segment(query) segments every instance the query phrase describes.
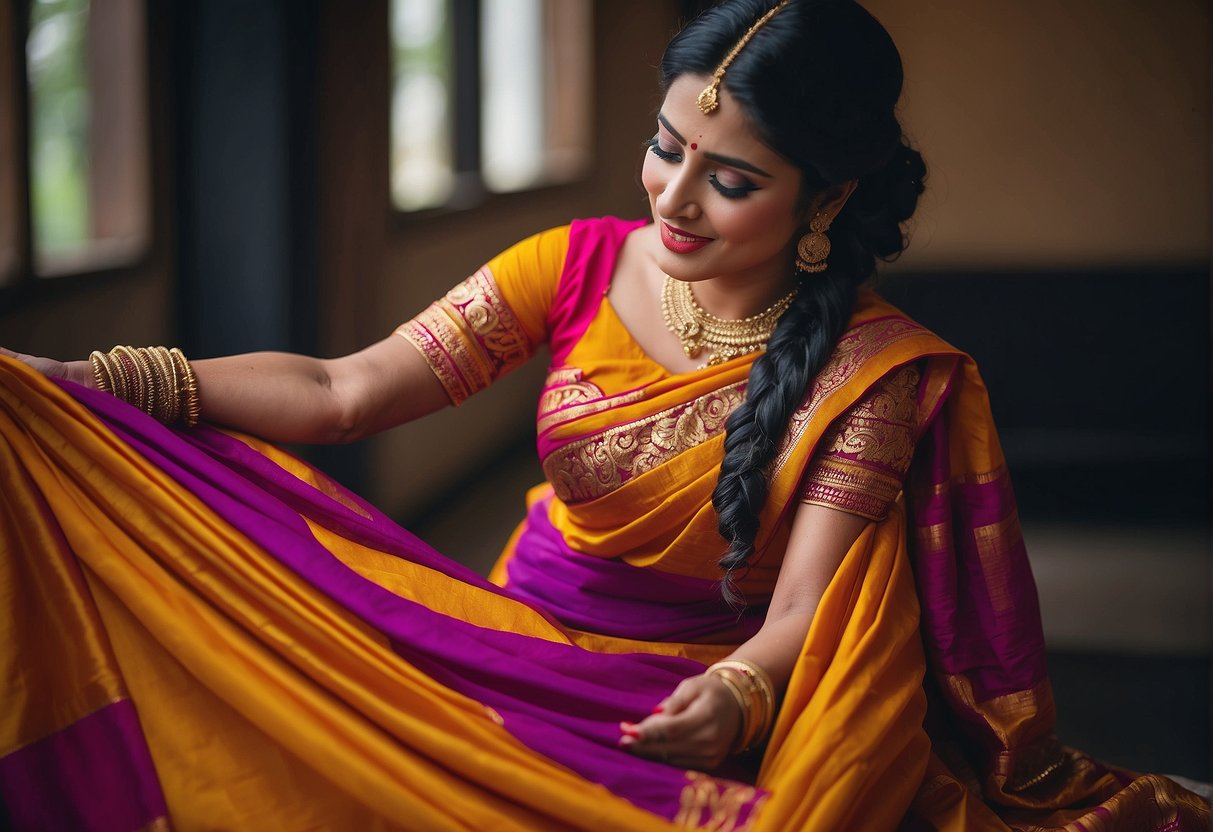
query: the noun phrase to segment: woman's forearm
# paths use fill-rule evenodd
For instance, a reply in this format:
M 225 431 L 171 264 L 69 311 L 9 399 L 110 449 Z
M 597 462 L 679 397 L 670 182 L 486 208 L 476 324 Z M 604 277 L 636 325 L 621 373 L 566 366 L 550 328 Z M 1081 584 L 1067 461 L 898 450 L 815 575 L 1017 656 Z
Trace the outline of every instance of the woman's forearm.
M 760 631 L 739 647 L 729 658 L 743 659 L 757 665 L 768 673 L 778 695 L 785 689 L 798 659 L 814 613 L 810 610 L 790 613 L 775 620 L 767 619 Z
M 191 362 L 196 379 L 202 420 L 245 432 L 276 442 L 327 444 L 354 440 L 424 415 L 450 404 L 444 389 L 417 351 L 402 338 L 391 336 L 358 352 L 335 359 L 322 359 L 281 352 L 258 352 Z M 55 365 L 63 369 L 52 373 L 95 387 L 91 365 L 87 360 Z
M 349 408 L 344 405 L 333 379 L 333 361 L 286 353 L 260 352 L 192 362 L 197 379 L 202 414 L 205 421 L 244 431 L 275 442 L 336 443 L 353 438 L 356 426 Z

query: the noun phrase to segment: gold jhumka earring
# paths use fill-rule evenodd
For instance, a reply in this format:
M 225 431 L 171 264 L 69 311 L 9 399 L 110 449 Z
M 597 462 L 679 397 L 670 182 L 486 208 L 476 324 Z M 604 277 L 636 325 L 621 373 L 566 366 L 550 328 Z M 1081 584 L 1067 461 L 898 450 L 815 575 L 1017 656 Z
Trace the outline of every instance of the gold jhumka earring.
M 803 272 L 812 273 L 818 273 L 824 271 L 827 266 L 826 262 L 831 250 L 831 243 L 826 233 L 831 223 L 831 218 L 823 213 L 816 213 L 810 222 L 810 231 L 801 237 L 798 243 L 797 250 L 796 267 Z
M 756 32 L 774 16 L 788 5 L 791 0 L 783 0 L 779 4 L 772 8 L 754 23 L 734 46 L 713 72 L 711 84 L 700 93 L 697 99 L 697 105 L 704 114 L 709 114 L 719 107 L 718 94 L 720 85 L 729 66 L 739 53 L 753 37 Z

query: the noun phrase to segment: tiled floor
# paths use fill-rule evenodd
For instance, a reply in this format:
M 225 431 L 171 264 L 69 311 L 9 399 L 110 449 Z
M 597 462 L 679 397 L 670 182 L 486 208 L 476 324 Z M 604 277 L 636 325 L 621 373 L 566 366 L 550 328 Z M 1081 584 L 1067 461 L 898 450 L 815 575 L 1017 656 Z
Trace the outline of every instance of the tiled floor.
M 1110 762 L 1133 769 L 1179 774 L 1205 781 L 1211 780 L 1210 681 L 1213 626 L 1210 617 L 1211 578 L 1207 535 L 1200 529 L 1109 526 L 1034 525 L 1025 520 L 1025 532 L 1040 595 L 1058 716 L 1058 732 L 1064 741 Z M 482 478 L 448 497 L 413 528 L 440 551 L 486 573 L 514 526 L 523 518 L 525 489 L 543 479 L 531 449 L 523 446 L 506 454 L 501 463 L 485 471 Z

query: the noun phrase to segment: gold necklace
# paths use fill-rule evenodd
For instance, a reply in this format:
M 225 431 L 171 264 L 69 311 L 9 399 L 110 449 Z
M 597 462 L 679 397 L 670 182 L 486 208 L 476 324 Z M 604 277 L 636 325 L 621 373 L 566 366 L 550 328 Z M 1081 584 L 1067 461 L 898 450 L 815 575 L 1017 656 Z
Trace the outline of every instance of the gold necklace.
M 704 366 L 714 366 L 740 356 L 764 349 L 780 318 L 795 298 L 798 290 L 794 289 L 761 312 L 739 320 L 722 319 L 706 311 L 696 302 L 689 282 L 676 280 L 666 274 L 662 291 L 662 309 L 665 322 L 670 331 L 679 338 L 685 354 L 690 358 L 695 358 L 706 348 L 713 353 Z

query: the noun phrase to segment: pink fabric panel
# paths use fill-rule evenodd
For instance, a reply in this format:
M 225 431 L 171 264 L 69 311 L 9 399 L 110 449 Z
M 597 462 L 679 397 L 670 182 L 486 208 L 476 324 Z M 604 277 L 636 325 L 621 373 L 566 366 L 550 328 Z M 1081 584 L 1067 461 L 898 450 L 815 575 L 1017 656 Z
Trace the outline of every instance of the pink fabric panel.
M 580 339 L 599 310 L 602 297 L 608 290 L 620 248 L 625 237 L 634 229 L 646 224 L 648 220 L 623 220 L 612 217 L 575 220 L 570 225 L 569 245 L 564 267 L 554 301 L 548 316 L 552 367 L 561 366 L 574 346 Z

